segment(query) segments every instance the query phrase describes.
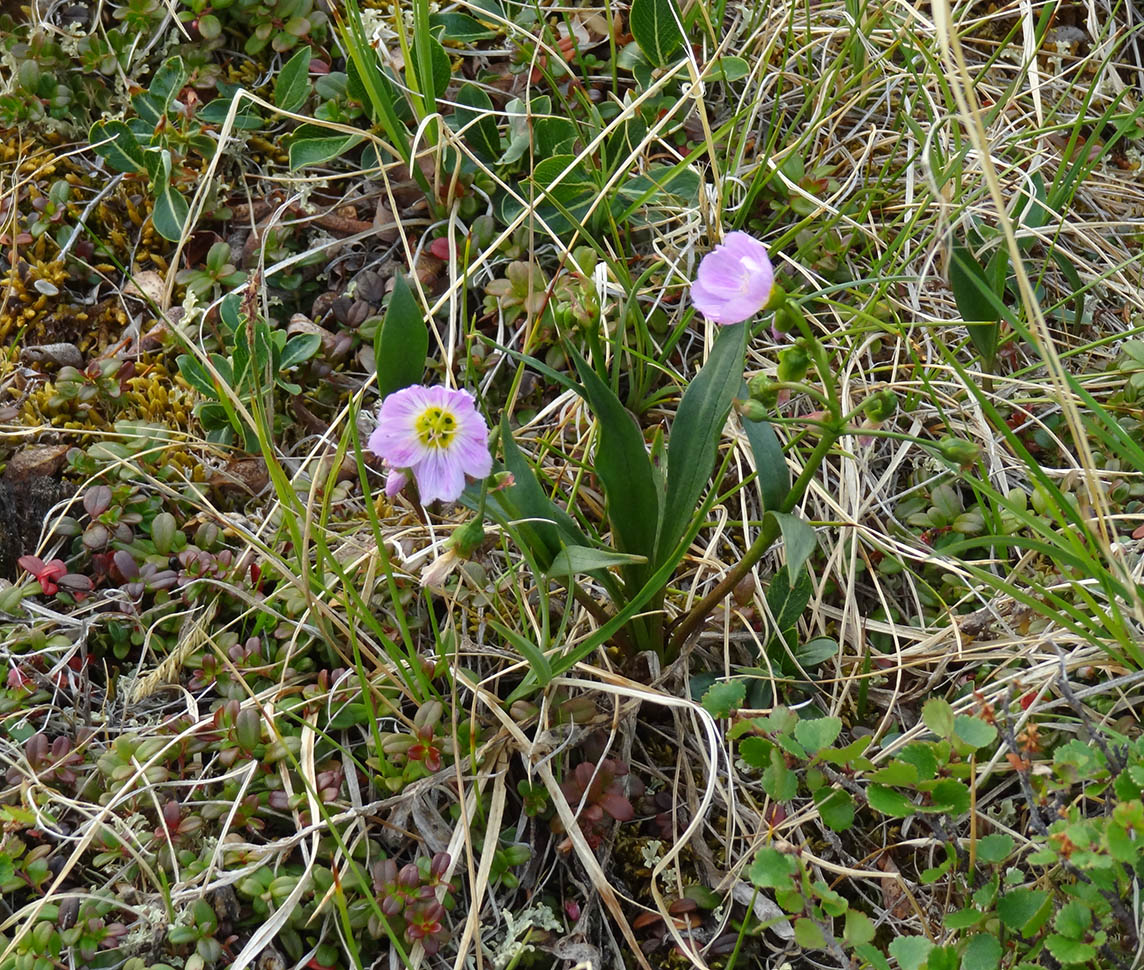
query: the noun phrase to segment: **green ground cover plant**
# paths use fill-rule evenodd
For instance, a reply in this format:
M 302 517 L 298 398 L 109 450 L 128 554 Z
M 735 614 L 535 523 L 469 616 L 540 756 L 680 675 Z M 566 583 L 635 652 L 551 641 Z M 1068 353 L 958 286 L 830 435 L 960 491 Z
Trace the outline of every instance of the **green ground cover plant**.
M 1144 303 L 1141 299 L 1142 29 L 1131 3 L 876 3 L 578 2 L 325 0 L 129 1 L 104 5 L 7 5 L 0 26 L 0 970 L 422 967 L 983 970 L 1130 969 L 1140 964 L 1144 854 Z

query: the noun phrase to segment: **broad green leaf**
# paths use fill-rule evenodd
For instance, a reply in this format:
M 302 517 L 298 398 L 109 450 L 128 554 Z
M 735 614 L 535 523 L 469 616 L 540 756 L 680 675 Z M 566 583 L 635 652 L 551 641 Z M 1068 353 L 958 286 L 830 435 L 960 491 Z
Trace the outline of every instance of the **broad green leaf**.
M 746 684 L 741 680 L 727 680 L 715 682 L 703 695 L 701 704 L 713 717 L 720 718 L 728 717 L 743 705 L 746 694 Z
M 783 538 L 786 555 L 786 568 L 796 583 L 801 578 L 803 566 L 815 548 L 816 542 L 816 534 L 813 528 L 804 520 L 793 515 L 771 510 L 768 515 L 772 516 L 778 524 Z
M 466 44 L 482 40 L 490 39 L 497 36 L 497 31 L 487 27 L 479 21 L 466 14 L 454 12 L 430 14 L 429 23 L 434 28 L 443 28 L 444 34 L 444 39 Z
M 670 58 L 684 42 L 679 11 L 674 0 L 633 0 L 629 16 L 629 29 L 641 51 L 656 66 L 666 66 Z
M 296 334 L 287 341 L 278 364 L 279 370 L 284 371 L 308 360 L 314 356 L 321 344 L 321 337 L 317 334 Z
M 341 156 L 362 142 L 362 136 L 339 134 L 326 136 L 299 138 L 291 141 L 288 151 L 290 169 L 294 171 L 312 165 L 321 165 Z
M 156 72 L 146 90 L 146 94 L 159 109 L 161 113 L 166 111 L 170 106 L 176 95 L 183 87 L 187 78 L 187 72 L 182 58 L 176 55 L 164 62 Z
M 821 718 L 800 720 L 795 727 L 795 737 L 804 747 L 811 754 L 832 744 L 840 734 L 843 726 L 840 718 L 834 717 L 823 717 Z
M 429 35 L 425 40 L 425 46 L 415 46 L 411 53 L 413 67 L 416 73 L 427 111 L 436 111 L 436 101 L 444 95 L 452 76 L 452 69 L 448 55 L 439 41 Z M 429 64 L 428 70 L 422 68 L 420 59 L 424 50 L 428 50 Z
M 709 81 L 722 82 L 733 82 L 747 76 L 750 72 L 750 66 L 748 61 L 740 56 L 724 55 L 709 63 L 705 70 L 704 79 Z
M 962 970 L 998 970 L 1001 964 L 1001 941 L 990 933 L 977 933 L 969 938 L 969 942 L 961 955 L 961 964 Z
M 664 506 L 662 530 L 656 547 L 656 563 L 662 563 L 687 529 L 710 481 L 719 441 L 736 393 L 741 385 L 748 331 L 746 323 L 722 328 L 712 348 L 709 358 L 682 395 L 668 438 L 667 494 Z
M 918 768 L 913 764 L 901 761 L 893 761 L 872 773 L 868 776 L 870 781 L 879 785 L 896 786 L 914 786 L 918 780 Z
M 764 771 L 762 777 L 762 786 L 767 795 L 775 802 L 788 802 L 796 797 L 798 788 L 798 779 L 796 774 L 788 767 L 781 751 L 776 747 L 772 747 L 769 754 L 770 763 Z
M 956 737 L 971 747 L 977 749 L 989 746 L 996 740 L 998 733 L 996 727 L 987 723 L 979 718 L 966 715 L 957 715 L 954 720 L 954 732 Z
M 152 213 L 152 218 L 156 231 L 167 240 L 174 241 L 179 240 L 183 232 L 189 212 L 189 206 L 185 198 L 171 186 L 169 181 L 171 164 L 169 153 L 165 150 L 161 153 L 163 158 L 162 173 L 158 179 L 153 180 L 152 189 L 155 198 Z
M 656 535 L 660 517 L 659 500 L 643 435 L 633 416 L 626 410 L 616 395 L 578 354 L 573 353 L 573 359 L 582 383 L 583 393 L 598 423 L 598 434 L 594 465 L 606 495 L 608 516 L 619 550 L 650 558 L 656 547 Z M 631 567 L 628 573 L 634 586 L 642 585 L 646 569 Z
M 986 836 L 978 840 L 976 856 L 978 861 L 985 864 L 998 864 L 1004 861 L 1011 853 L 1014 847 L 1014 841 L 1012 837 L 1004 833 L 994 833 Z
M 856 946 L 868 943 L 874 939 L 876 932 L 873 922 L 866 914 L 859 910 L 850 907 L 846 913 L 843 936 L 844 941 L 852 946 Z
M 1075 939 L 1080 939 L 1091 929 L 1093 921 L 1093 914 L 1091 908 L 1086 904 L 1078 900 L 1072 900 L 1061 907 L 1054 920 L 1054 929 L 1063 935 Z
M 547 571 L 549 575 L 557 577 L 591 573 L 595 571 L 614 567 L 647 563 L 647 557 L 622 553 L 585 546 L 574 545 L 563 548 L 553 559 Z
M 207 123 L 221 125 L 225 123 L 230 112 L 233 101 L 233 96 L 213 99 L 196 113 L 196 120 Z M 237 130 L 257 130 L 263 127 L 264 121 L 254 108 L 248 103 L 236 109 L 232 122 L 232 127 Z
M 765 512 L 779 510 L 790 489 L 790 474 L 783 449 L 771 424 L 766 421 L 752 421 L 743 417 L 742 426 L 751 447 L 756 473 L 757 483 Z M 740 396 L 746 398 L 748 394 L 745 383 L 740 388 Z
M 500 154 L 500 135 L 495 121 L 493 104 L 488 95 L 475 84 L 467 83 L 460 88 L 454 99 L 458 105 L 454 112 L 457 128 L 465 130 L 461 136 L 477 154 L 489 159 L 496 159 Z
M 1059 963 L 1068 966 L 1082 964 L 1093 965 L 1093 961 L 1097 953 L 1096 948 L 1092 945 L 1070 937 L 1055 933 L 1047 936 L 1044 941 L 1047 949 Z
M 907 746 L 895 755 L 895 761 L 914 766 L 916 770 L 916 779 L 922 781 L 928 781 L 935 778 L 939 767 L 932 745 L 927 743 L 915 743 Z
M 783 634 L 792 629 L 804 612 L 813 592 L 813 586 L 809 578 L 803 573 L 800 582 L 791 587 L 787 567 L 783 566 L 776 572 L 767 591 L 766 599 L 775 623 L 777 632 Z
M 311 48 L 307 45 L 298 50 L 284 65 L 275 82 L 273 94 L 273 99 L 276 106 L 284 111 L 295 112 L 303 106 L 310 92 L 309 69 L 312 56 Z
M 202 364 L 194 357 L 185 354 L 179 356 L 176 361 L 180 374 L 186 382 L 202 395 L 208 398 L 216 398 L 219 393 L 215 386 L 214 382 Z
M 943 779 L 935 784 L 929 792 L 931 799 L 931 804 L 923 807 L 923 811 L 934 812 L 939 812 L 953 816 L 960 816 L 969 810 L 970 802 L 970 793 L 968 788 L 961 782 L 954 779 Z
M 872 808 L 881 813 L 893 817 L 907 817 L 915 813 L 916 807 L 905 795 L 892 789 L 875 784 L 870 784 L 867 789 L 867 797 Z
M 902 970 L 920 970 L 934 947 L 934 943 L 925 937 L 907 936 L 898 936 L 891 941 L 888 948 L 890 956 L 897 960 Z
M 774 743 L 762 737 L 753 736 L 742 739 L 738 748 L 739 757 L 749 765 L 760 770 L 764 770 L 770 762 L 771 752 L 775 747 Z
M 89 134 L 89 140 L 97 154 L 104 158 L 111 167 L 117 171 L 132 174 L 146 171 L 144 153 L 131 129 L 124 122 L 114 120 L 92 124 Z
M 1020 888 L 1003 895 L 998 899 L 996 908 L 998 917 L 1005 927 L 1025 937 L 1031 937 L 1047 922 L 1052 910 L 1052 900 L 1049 891 Z
M 818 924 L 807 918 L 801 917 L 794 921 L 794 937 L 799 946 L 809 949 L 823 949 L 826 945 L 826 940 L 822 930 Z
M 758 851 L 751 865 L 747 871 L 747 876 L 754 885 L 760 888 L 769 888 L 789 890 L 794 886 L 792 877 L 797 871 L 797 861 L 779 850 L 769 847 L 764 847 Z
M 841 645 L 835 640 L 828 637 L 818 637 L 804 643 L 799 644 L 793 651 L 794 656 L 799 665 L 808 671 L 838 654 Z
M 950 738 L 953 732 L 954 722 L 954 717 L 952 708 L 948 702 L 940 698 L 931 698 L 924 703 L 922 711 L 922 718 L 927 727 L 936 735 L 941 738 Z
M 822 788 L 815 795 L 815 799 L 821 818 L 828 828 L 837 832 L 845 831 L 852 826 L 855 815 L 855 810 L 853 800 L 850 794 L 844 790 Z
M 398 274 L 383 321 L 376 331 L 374 345 L 379 390 L 383 400 L 391 393 L 407 386 L 420 383 L 423 375 L 428 352 L 429 334 L 420 308 L 403 274 Z

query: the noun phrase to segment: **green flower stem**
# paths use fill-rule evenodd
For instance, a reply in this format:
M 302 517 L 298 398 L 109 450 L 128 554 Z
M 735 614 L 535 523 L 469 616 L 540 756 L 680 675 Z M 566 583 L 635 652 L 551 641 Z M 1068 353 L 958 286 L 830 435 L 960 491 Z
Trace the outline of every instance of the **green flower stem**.
M 780 528 L 776 519 L 772 516 L 765 518 L 762 529 L 739 563 L 729 571 L 722 581 L 684 616 L 673 631 L 665 657 L 669 662 L 679 656 L 682 648 L 695 630 L 726 597 L 771 547 L 780 534 Z M 822 463 L 843 432 L 834 424 L 824 430 L 823 436 L 810 455 L 802 472 L 789 491 L 779 511 L 789 513 L 801 500 Z

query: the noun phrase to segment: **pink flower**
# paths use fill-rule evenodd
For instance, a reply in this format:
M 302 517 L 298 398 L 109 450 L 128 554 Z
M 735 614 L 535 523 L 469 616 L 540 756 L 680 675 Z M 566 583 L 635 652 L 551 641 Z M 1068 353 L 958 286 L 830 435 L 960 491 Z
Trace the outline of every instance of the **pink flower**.
M 736 324 L 758 313 L 768 301 L 774 284 L 773 270 L 764 244 L 744 232 L 735 231 L 727 234 L 723 243 L 704 256 L 700 263 L 696 279 L 691 286 L 691 299 L 696 308 L 708 318 L 721 325 Z
M 466 476 L 482 479 L 491 473 L 492 461 L 488 446 L 488 428 L 470 392 L 442 387 L 409 386 L 391 394 L 384 401 L 378 414 L 378 426 L 369 438 L 368 449 L 385 460 L 392 470 L 386 484 L 387 493 L 394 496 L 411 476 L 415 479 L 423 504 L 436 500 L 455 501 L 465 488 Z

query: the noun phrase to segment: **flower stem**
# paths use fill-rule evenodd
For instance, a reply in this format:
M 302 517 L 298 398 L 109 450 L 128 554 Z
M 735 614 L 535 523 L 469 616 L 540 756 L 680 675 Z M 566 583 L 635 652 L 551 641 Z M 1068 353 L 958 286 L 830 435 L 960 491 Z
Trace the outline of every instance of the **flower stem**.
M 681 619 L 672 633 L 665 656 L 669 663 L 676 658 L 694 631 L 725 598 L 771 547 L 780 534 L 780 528 L 774 516 L 764 518 L 762 529 L 739 563 L 730 570 L 721 582 Z M 778 511 L 789 513 L 801 500 L 823 461 L 842 433 L 837 427 L 830 427 L 813 450 L 801 473 L 792 486 Z

